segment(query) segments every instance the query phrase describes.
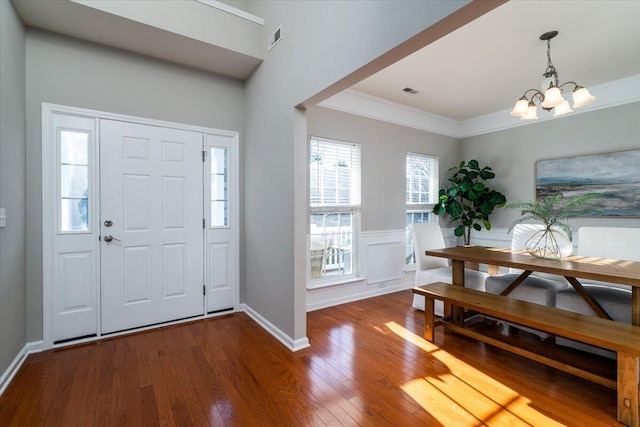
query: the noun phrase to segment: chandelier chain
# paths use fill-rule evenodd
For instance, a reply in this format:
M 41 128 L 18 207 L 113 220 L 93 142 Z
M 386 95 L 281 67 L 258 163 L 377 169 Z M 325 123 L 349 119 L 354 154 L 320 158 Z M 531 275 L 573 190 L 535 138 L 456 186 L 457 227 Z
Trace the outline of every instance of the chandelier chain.
M 548 62 L 547 63 L 547 67 L 543 76 L 547 78 L 553 76 L 555 79 L 555 85 L 558 86 L 559 84 L 559 80 L 557 72 L 553 64 L 551 59 L 550 46 L 550 39 L 547 39 L 547 58 Z

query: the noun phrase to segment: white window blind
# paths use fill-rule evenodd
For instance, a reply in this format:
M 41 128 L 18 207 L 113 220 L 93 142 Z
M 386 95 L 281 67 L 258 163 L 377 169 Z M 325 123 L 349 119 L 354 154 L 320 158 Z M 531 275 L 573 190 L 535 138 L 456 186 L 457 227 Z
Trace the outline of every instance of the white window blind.
M 436 204 L 438 199 L 439 173 L 439 162 L 437 157 L 434 157 L 411 153 L 407 153 L 406 160 L 406 200 L 407 208 L 416 209 L 426 209 Z
M 359 209 L 361 200 L 360 165 L 360 145 L 327 140 L 316 138 L 312 138 L 310 142 L 310 206 L 312 210 L 321 211 L 351 211 Z
M 361 196 L 361 180 L 360 145 L 312 137 L 310 141 L 309 184 L 310 202 L 310 279 L 315 282 L 314 286 L 321 286 L 350 277 L 356 277 L 356 253 L 359 225 L 359 215 Z
M 439 184 L 439 159 L 435 157 L 411 153 L 407 153 L 406 158 L 406 220 L 407 232 L 405 258 L 406 264 L 410 265 L 415 263 L 415 258 L 412 237 L 408 230 L 409 224 L 431 222 L 435 220 L 435 215 L 431 212 L 438 200 Z

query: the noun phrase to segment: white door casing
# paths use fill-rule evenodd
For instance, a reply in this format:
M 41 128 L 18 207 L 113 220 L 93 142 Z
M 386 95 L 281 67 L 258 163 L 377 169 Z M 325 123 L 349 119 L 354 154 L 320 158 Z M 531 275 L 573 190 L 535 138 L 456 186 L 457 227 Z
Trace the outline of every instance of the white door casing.
M 206 252 L 207 292 L 207 313 L 213 313 L 231 310 L 237 310 L 239 303 L 239 294 L 237 290 L 239 286 L 239 218 L 238 211 L 239 207 L 238 182 L 238 160 L 237 156 L 238 144 L 237 135 L 206 134 L 205 139 L 206 156 L 205 175 L 206 188 L 205 195 L 205 200 L 207 244 Z
M 239 310 L 239 198 L 238 132 L 234 132 L 52 104 L 42 103 L 42 112 L 43 339 L 42 348 L 46 349 L 100 338 L 103 334 L 153 323 L 178 321 L 189 316 L 215 315 Z M 148 171 L 122 168 L 119 173 L 130 175 L 131 186 L 120 185 L 119 195 L 110 194 L 105 186 L 105 197 L 101 193 L 105 178 L 113 183 L 117 174 L 108 164 L 118 164 L 118 159 L 103 164 L 100 154 L 104 143 L 100 130 L 125 125 L 151 132 L 151 137 L 166 130 L 170 135 L 160 151 L 149 149 L 148 157 L 157 156 L 170 166 L 156 166 L 165 175 L 163 191 L 169 198 L 177 198 L 175 189 L 181 187 L 180 181 L 193 190 L 185 200 L 161 204 L 162 194 L 147 201 L 149 227 L 156 227 L 159 221 L 162 227 L 150 241 L 135 240 L 150 232 L 129 229 L 139 227 L 143 217 L 139 209 L 133 207 L 131 221 L 126 232 L 124 225 L 125 196 L 132 204 L 141 203 L 133 193 L 141 189 Z M 161 283 L 164 294 L 173 294 L 163 299 L 162 305 L 185 299 L 185 307 L 157 308 L 153 314 L 146 313 L 140 293 L 127 296 L 129 303 L 122 317 L 131 316 L 130 320 L 104 325 L 101 310 L 115 303 L 102 301 L 107 280 L 112 284 L 111 290 L 123 288 L 123 283 L 114 286 L 109 276 L 129 273 L 130 279 L 151 284 Z M 202 160 L 201 150 L 208 151 L 212 147 L 227 147 L 227 203 L 228 227 L 211 227 L 211 165 Z M 127 150 L 120 151 L 120 163 L 142 164 L 147 144 L 141 141 L 150 137 L 143 134 L 133 135 Z M 170 240 L 182 233 L 177 226 L 181 219 L 193 222 L 197 216 L 198 226 L 192 229 L 199 234 L 199 247 L 183 258 L 175 255 L 192 250 L 181 240 Z M 62 160 L 60 149 L 62 130 L 86 146 L 86 158 Z M 184 296 L 178 289 L 180 278 L 176 271 L 183 271 L 185 275 L 199 275 L 197 292 L 188 289 Z M 151 267 L 141 270 L 137 259 L 145 260 L 145 245 L 150 259 L 159 253 L 170 261 L 170 266 L 162 266 L 158 261 L 151 261 Z M 178 166 L 182 147 L 188 174 L 183 176 Z M 111 197 L 122 205 L 119 212 L 109 211 Z M 181 140 L 182 130 L 200 142 L 196 144 Z M 101 234 L 118 238 L 109 243 L 97 240 Z M 125 267 L 125 248 L 130 248 L 130 263 Z M 104 227 L 107 215 L 112 216 L 113 227 Z M 86 186 L 87 194 L 78 194 L 78 183 Z M 76 182 L 68 179 L 69 169 L 73 169 Z M 206 300 L 202 294 L 204 284 L 208 290 Z M 156 250 L 157 242 L 162 242 L 163 251 Z M 186 205 L 196 205 L 195 209 L 180 209 Z M 83 166 L 88 170 L 85 180 L 82 174 Z M 84 210 L 77 204 L 84 198 Z M 113 215 L 120 215 L 123 219 L 115 220 Z M 149 192 L 156 191 L 150 183 Z M 144 317 L 137 320 L 139 311 Z M 103 278 L 104 269 L 110 270 Z M 125 153 L 130 159 L 123 161 Z
M 201 147 L 203 143 L 201 133 L 116 121 L 102 120 L 100 124 L 101 245 L 101 282 L 102 334 L 109 333 L 203 314 L 203 263 L 202 196 L 203 192 Z

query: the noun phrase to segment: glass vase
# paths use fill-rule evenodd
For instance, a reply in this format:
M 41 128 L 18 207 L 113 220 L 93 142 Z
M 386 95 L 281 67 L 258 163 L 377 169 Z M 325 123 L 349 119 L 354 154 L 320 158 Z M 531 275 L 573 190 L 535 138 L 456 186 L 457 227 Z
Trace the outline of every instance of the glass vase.
M 532 255 L 539 258 L 545 259 L 560 260 L 569 256 L 573 250 L 573 246 L 566 233 L 558 229 L 551 228 L 548 228 L 535 232 L 525 244 L 525 249 Z

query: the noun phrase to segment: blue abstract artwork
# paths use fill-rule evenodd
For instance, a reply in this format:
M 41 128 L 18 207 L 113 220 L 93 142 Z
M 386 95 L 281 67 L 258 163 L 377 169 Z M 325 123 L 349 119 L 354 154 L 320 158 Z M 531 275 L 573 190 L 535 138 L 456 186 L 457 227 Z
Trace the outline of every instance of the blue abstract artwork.
M 599 210 L 606 216 L 640 216 L 640 150 L 626 151 L 549 160 L 541 160 L 536 162 L 536 198 L 541 198 L 558 193 L 564 198 L 571 198 L 590 193 L 597 193 L 602 196 L 588 201 L 585 207 L 591 207 Z

